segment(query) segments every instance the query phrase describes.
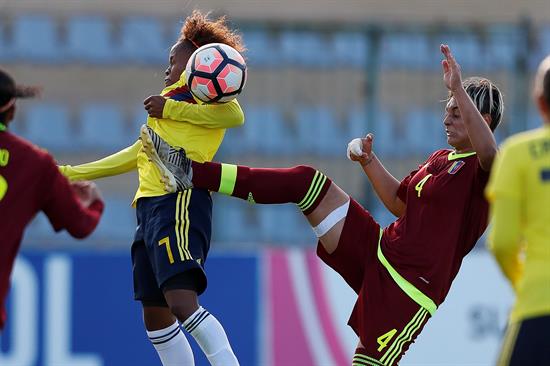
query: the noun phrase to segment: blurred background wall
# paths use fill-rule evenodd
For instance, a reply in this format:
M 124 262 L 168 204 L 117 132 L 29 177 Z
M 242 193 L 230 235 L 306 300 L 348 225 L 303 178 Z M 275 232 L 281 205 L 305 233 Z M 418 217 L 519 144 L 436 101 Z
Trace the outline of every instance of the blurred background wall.
M 437 148 L 446 146 L 441 119 L 446 91 L 441 81 L 439 43 L 449 43 L 467 75 L 484 75 L 496 82 L 504 91 L 506 110 L 504 121 L 497 134 L 499 139 L 513 132 L 538 125 L 539 121 L 530 107 L 528 76 L 544 54 L 550 50 L 550 6 L 544 1 L 305 1 L 301 2 L 283 1 L 156 1 L 49 1 L 0 1 L 0 61 L 20 82 L 43 85 L 44 91 L 42 100 L 23 103 L 13 129 L 51 151 L 60 163 L 82 163 L 110 154 L 132 143 L 146 117 L 141 103 L 147 96 L 161 92 L 169 48 L 176 40 L 182 20 L 193 9 L 212 10 L 214 15 L 227 14 L 234 25 L 241 30 L 248 48 L 250 75 L 246 89 L 240 99 L 246 114 L 246 127 L 229 132 L 216 159 L 223 161 L 261 166 L 282 166 L 306 163 L 322 168 L 342 187 L 369 208 L 382 223 L 387 224 L 394 218 L 378 203 L 360 169 L 344 159 L 345 147 L 351 138 L 374 132 L 376 151 L 394 174 L 400 178 Z M 313 241 L 310 232 L 293 206 L 251 207 L 243 202 L 216 197 L 214 240 L 221 246 L 230 247 L 261 243 L 308 246 Z M 133 212 L 128 205 L 137 185 L 136 176 L 130 175 L 99 181 L 110 203 L 103 224 L 91 241 L 107 246 L 127 246 L 131 239 L 134 222 Z M 48 225 L 40 216 L 27 235 L 32 245 L 65 243 L 63 238 L 51 236 Z
M 526 0 L 442 1 L 350 1 L 236 1 L 12 0 L 0 0 L 0 64 L 14 75 L 18 82 L 44 86 L 41 100 L 20 102 L 17 119 L 10 128 L 49 150 L 61 164 L 77 164 L 103 157 L 133 143 L 145 118 L 142 100 L 162 90 L 168 51 L 177 38 L 182 21 L 193 9 L 212 10 L 214 15 L 225 15 L 241 30 L 248 49 L 249 79 L 240 101 L 247 117 L 244 127 L 229 131 L 216 160 L 256 166 L 282 166 L 311 164 L 325 171 L 333 180 L 370 210 L 383 225 L 395 219 L 379 204 L 361 170 L 344 157 L 347 141 L 373 131 L 377 154 L 395 176 L 401 178 L 425 159 L 434 149 L 446 147 L 442 118 L 446 90 L 441 79 L 439 44 L 448 42 L 462 66 L 464 76 L 481 75 L 491 78 L 504 92 L 505 117 L 496 135 L 499 141 L 511 133 L 540 125 L 530 101 L 530 76 L 543 56 L 550 52 L 550 6 L 547 1 Z M 252 206 L 242 201 L 214 195 L 214 252 L 231 263 L 229 258 L 251 252 L 258 263 L 254 285 L 261 295 L 266 272 L 261 269 L 270 247 L 283 247 L 287 256 L 298 248 L 308 254 L 316 244 L 310 229 L 293 206 Z M 24 244 L 28 255 L 42 254 L 33 264 L 49 259 L 40 249 L 54 247 L 73 257 L 72 248 L 81 248 L 101 266 L 103 253 L 127 253 L 135 230 L 134 211 L 129 206 L 137 185 L 137 175 L 131 174 L 98 181 L 107 201 L 106 213 L 95 235 L 80 243 L 66 236 L 53 234 L 46 219 L 39 214 L 27 232 Z M 488 301 L 489 315 L 474 318 L 489 326 L 489 360 L 494 358 L 510 294 L 506 292 L 503 300 Z M 261 342 L 250 364 L 265 364 L 266 344 Z M 266 301 L 260 295 L 256 304 L 261 325 Z M 463 336 L 476 344 L 476 335 L 486 334 L 465 329 Z M 471 271 L 481 277 L 487 262 L 483 262 Z M 482 239 L 476 255 L 486 256 Z M 481 349 L 467 362 L 479 360 L 483 353 Z M 428 351 L 416 356 L 416 361 L 428 358 Z M 432 339 L 443 339 L 433 332 Z M 10 349 L 4 339 L 3 350 Z

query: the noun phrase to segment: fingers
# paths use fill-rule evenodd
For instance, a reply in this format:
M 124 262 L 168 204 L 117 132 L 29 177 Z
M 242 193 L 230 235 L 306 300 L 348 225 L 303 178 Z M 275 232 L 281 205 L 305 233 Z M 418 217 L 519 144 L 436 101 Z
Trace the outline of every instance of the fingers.
M 449 46 L 445 44 L 441 44 L 440 46 L 440 50 L 447 60 L 451 60 L 453 57 L 452 53 L 450 50 Z
M 369 151 L 373 148 L 372 147 L 374 136 L 372 133 L 368 133 L 365 137 L 365 138 L 360 139 L 362 140 L 362 150 L 365 151 Z
M 453 58 L 452 54 L 448 45 L 442 44 L 440 45 L 440 49 L 442 53 L 447 61 L 447 62 L 451 62 L 453 59 Z
M 155 98 L 158 96 L 148 96 L 144 101 L 145 110 L 149 111 L 150 109 L 154 107 L 155 102 Z
M 445 70 L 448 70 L 448 68 L 454 68 L 458 67 L 458 64 L 455 58 L 448 45 L 443 44 L 439 47 L 441 51 L 445 57 L 447 65 L 447 69 Z
M 165 98 L 161 96 L 157 95 L 152 95 L 154 96 L 150 96 L 144 100 L 144 107 L 147 112 L 148 112 L 150 116 L 157 118 L 162 118 L 162 111 L 164 106 L 165 100 Z
M 449 65 L 447 60 L 442 60 L 441 62 L 444 73 L 445 73 L 449 72 L 450 68 L 449 70 Z

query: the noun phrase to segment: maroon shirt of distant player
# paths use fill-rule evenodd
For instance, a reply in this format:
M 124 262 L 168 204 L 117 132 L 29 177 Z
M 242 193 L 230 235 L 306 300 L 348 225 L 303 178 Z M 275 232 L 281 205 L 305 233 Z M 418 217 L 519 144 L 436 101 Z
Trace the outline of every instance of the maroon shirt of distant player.
M 402 181 L 398 190 L 398 196 L 406 205 L 406 211 L 400 218 L 385 229 L 381 244 L 383 253 L 399 274 L 439 305 L 443 302 L 458 271 L 464 256 L 469 253 L 486 228 L 488 220 L 488 204 L 484 197 L 483 192 L 490 174 L 481 169 L 475 153 L 457 154 L 450 150 L 438 150 L 431 155 L 426 162 Z
M 95 229 L 103 210 L 103 202 L 96 200 L 87 208 L 83 207 L 74 193 L 68 181 L 60 172 L 52 157 L 48 153 L 23 139 L 6 131 L 0 133 L 0 330 L 3 326 L 5 321 L 4 303 L 9 287 L 9 280 L 15 258 L 19 249 L 25 227 L 39 211 L 44 211 L 56 232 L 65 229 L 74 237 L 81 238 L 87 236 Z

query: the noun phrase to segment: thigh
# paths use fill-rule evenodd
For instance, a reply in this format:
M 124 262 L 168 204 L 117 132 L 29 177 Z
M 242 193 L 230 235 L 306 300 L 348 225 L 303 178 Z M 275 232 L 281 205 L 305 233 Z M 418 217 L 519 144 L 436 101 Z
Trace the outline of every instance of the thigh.
M 166 281 L 175 276 L 189 274 L 188 278 L 196 282 L 197 293 L 201 294 L 206 288 L 206 276 L 203 269 L 208 253 L 211 234 L 211 213 L 212 205 L 209 193 L 203 190 L 187 190 L 156 199 L 151 211 L 145 231 L 145 238 L 148 254 L 154 271 L 158 286 L 162 288 Z M 177 281 L 171 284 L 171 290 L 174 284 L 182 283 L 188 287 L 185 281 Z
M 430 316 L 428 311 L 419 305 L 400 289 L 383 266 L 380 264 L 374 265 L 366 269 L 365 279 L 348 324 L 352 327 L 359 337 L 367 358 L 373 365 L 396 365 L 414 341 L 423 328 Z
M 506 332 L 498 365 L 510 366 L 523 365 L 550 365 L 550 345 L 548 333 L 548 329 L 550 329 L 550 316 L 543 316 L 520 321 L 522 322 L 511 323 Z
M 351 199 L 339 186 L 332 182 L 327 192 L 315 210 L 306 217 L 312 227 L 316 227 L 332 213 Z M 325 234 L 320 239 L 320 243 L 328 253 L 332 253 L 337 247 L 344 224 L 344 218 L 337 223 Z
M 324 245 L 319 243 L 317 247 L 317 254 L 323 261 L 341 275 L 357 294 L 362 286 L 366 267 L 377 262 L 376 252 L 380 233 L 380 226 L 374 219 L 367 210 L 354 200 L 350 198 L 350 203 L 336 249 L 331 253 L 327 252 Z

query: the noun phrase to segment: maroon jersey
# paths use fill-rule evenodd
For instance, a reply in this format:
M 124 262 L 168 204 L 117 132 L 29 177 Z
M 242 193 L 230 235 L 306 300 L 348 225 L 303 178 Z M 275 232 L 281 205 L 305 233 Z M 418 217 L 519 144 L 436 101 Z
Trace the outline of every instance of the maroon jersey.
M 490 174 L 482 170 L 475 154 L 455 154 L 450 150 L 438 150 L 432 154 L 426 162 L 402 181 L 397 193 L 399 198 L 406 203 L 406 211 L 400 218 L 385 229 L 381 244 L 383 253 L 399 274 L 439 305 L 443 302 L 458 271 L 464 256 L 471 250 L 486 228 L 488 219 L 488 204 L 484 197 L 483 192 Z
M 60 172 L 52 157 L 46 152 L 26 141 L 8 132 L 0 132 L 0 330 L 5 320 L 4 301 L 9 287 L 9 278 L 16 255 L 18 251 L 25 227 L 39 211 L 43 211 L 56 231 L 66 229 L 73 237 L 82 238 L 88 235 L 95 229 L 103 210 L 103 205 L 102 201 L 96 201 L 88 208 L 83 207 L 74 193 L 68 181 Z

